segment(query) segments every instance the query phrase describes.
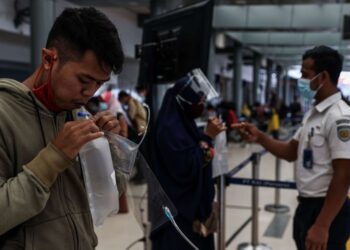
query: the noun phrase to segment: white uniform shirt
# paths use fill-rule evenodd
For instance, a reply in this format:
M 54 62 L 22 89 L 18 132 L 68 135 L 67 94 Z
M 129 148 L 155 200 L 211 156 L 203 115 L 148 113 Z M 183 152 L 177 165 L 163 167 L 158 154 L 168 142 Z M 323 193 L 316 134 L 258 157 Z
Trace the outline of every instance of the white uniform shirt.
M 296 166 L 296 182 L 300 197 L 325 197 L 333 175 L 332 160 L 337 159 L 350 159 L 350 108 L 341 98 L 341 93 L 336 93 L 310 109 L 305 115 L 301 126 L 292 139 L 299 141 L 298 150 L 298 154 Z M 313 165 L 312 169 L 307 169 L 303 167 L 303 156 L 304 150 L 309 146 L 313 153 Z

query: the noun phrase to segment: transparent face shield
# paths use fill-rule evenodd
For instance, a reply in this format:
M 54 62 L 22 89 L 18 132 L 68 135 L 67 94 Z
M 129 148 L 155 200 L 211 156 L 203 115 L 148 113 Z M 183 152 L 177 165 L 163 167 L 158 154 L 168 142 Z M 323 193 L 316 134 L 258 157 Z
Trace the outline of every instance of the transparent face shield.
M 123 181 L 123 185 L 126 186 L 126 190 L 128 206 L 133 210 L 135 217 L 142 229 L 146 230 L 145 225 L 147 215 L 149 215 L 148 221 L 152 221 L 151 230 L 155 230 L 156 229 L 168 221 L 168 219 L 163 210 L 163 207 L 168 207 L 173 215 L 177 215 L 177 210 L 166 194 L 143 156 L 139 151 L 139 147 L 144 140 L 147 132 L 150 118 L 149 108 L 145 105 L 148 115 L 146 128 L 141 140 L 138 144 L 131 141 L 126 138 L 109 132 L 105 132 L 105 135 L 109 142 L 112 155 L 113 163 L 117 176 L 119 175 Z M 147 185 L 136 185 L 129 180 L 132 175 L 137 164 L 138 166 L 137 170 L 141 171 Z
M 163 208 L 168 207 L 171 212 L 173 216 L 177 215 L 177 211 L 175 207 L 163 189 L 144 157 L 139 152 L 136 162 L 141 170 L 142 174 L 146 181 L 147 185 L 136 185 L 132 182 L 128 183 L 127 191 L 129 197 L 128 201 L 131 206 L 133 206 L 133 211 L 136 219 L 139 224 L 145 232 L 147 231 L 146 224 L 147 221 L 151 223 L 150 228 L 152 232 L 164 224 L 169 221 L 169 220 L 164 212 Z
M 133 211 L 136 219 L 142 229 L 146 230 L 145 225 L 147 215 L 149 215 L 148 221 L 152 221 L 151 231 L 153 231 L 168 221 L 166 216 L 163 211 L 163 207 L 168 207 L 173 215 L 177 215 L 177 210 L 166 194 L 143 156 L 138 150 L 139 145 L 134 143 L 127 139 L 114 134 L 108 133 L 107 137 L 110 143 L 111 149 L 115 153 L 112 153 L 113 162 L 118 176 L 119 174 L 123 179 L 128 199 L 127 198 L 128 205 Z M 141 171 L 147 185 L 136 185 L 130 181 L 131 174 L 135 165 L 138 165 L 138 171 Z
M 199 99 L 198 103 L 199 102 L 204 102 L 210 100 L 219 96 L 218 94 L 202 71 L 198 68 L 193 70 L 187 74 L 188 80 L 181 90 L 179 92 L 177 96 L 177 98 L 189 104 L 194 104 L 192 99 L 186 94 L 191 92 L 193 96 L 194 93 Z

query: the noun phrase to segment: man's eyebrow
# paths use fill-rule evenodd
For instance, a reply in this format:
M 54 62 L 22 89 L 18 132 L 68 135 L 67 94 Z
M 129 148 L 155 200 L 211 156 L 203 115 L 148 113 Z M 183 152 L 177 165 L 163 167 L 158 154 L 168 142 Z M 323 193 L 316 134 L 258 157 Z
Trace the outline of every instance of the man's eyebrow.
M 110 80 L 110 77 L 109 77 L 106 79 L 101 79 L 103 80 L 96 79 L 90 75 L 86 74 L 82 74 L 82 76 L 83 76 L 90 79 L 91 80 L 97 82 L 105 82 Z

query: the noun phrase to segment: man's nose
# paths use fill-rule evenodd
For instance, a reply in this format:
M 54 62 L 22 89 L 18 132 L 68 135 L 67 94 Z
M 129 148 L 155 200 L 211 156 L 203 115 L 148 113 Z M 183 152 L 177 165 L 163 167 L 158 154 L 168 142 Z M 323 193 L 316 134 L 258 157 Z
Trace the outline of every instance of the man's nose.
M 90 85 L 91 86 L 85 88 L 82 90 L 82 94 L 85 96 L 93 96 L 99 87 L 98 84 L 94 84 Z

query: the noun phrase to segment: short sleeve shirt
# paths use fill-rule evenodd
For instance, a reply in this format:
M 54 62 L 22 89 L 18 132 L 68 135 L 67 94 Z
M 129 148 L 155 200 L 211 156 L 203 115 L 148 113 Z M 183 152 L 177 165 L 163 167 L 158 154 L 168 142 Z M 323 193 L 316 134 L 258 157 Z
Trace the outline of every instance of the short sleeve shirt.
M 298 141 L 298 155 L 296 165 L 296 181 L 299 194 L 303 197 L 325 197 L 330 183 L 333 176 L 332 160 L 337 159 L 350 159 L 350 108 L 341 98 L 341 93 L 336 93 L 310 109 L 305 115 L 301 126 L 294 136 L 293 139 Z M 304 168 L 303 163 L 303 155 L 306 148 L 312 150 L 313 160 L 313 165 L 311 169 Z

